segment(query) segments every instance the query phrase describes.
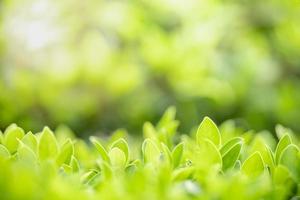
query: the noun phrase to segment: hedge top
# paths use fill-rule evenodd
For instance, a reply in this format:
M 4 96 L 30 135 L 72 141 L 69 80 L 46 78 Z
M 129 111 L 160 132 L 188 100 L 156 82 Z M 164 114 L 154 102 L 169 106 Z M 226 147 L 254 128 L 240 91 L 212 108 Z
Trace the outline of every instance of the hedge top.
M 179 122 L 175 120 L 175 108 L 169 108 L 158 124 L 154 126 L 148 122 L 143 125 L 144 140 L 140 142 L 130 138 L 125 141 L 126 136 L 122 131 L 118 131 L 109 139 L 105 140 L 95 137 L 90 137 L 90 143 L 75 137 L 66 129 L 53 133 L 49 128 L 45 127 L 42 132 L 34 134 L 30 132 L 25 134 L 23 129 L 13 124 L 0 134 L 0 199 L 6 199 L 111 199 L 224 199 L 288 199 L 300 194 L 300 158 L 299 141 L 295 134 L 289 130 L 279 125 L 276 129 L 278 141 L 270 134 L 266 132 L 258 134 L 251 132 L 242 132 L 230 121 L 223 124 L 219 129 L 210 118 L 205 117 L 199 126 L 198 130 L 189 135 L 176 135 Z

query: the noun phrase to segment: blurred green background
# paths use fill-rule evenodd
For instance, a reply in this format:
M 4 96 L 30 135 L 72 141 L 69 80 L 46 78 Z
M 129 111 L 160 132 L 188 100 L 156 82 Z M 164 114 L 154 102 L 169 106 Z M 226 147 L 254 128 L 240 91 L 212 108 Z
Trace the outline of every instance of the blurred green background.
M 300 132 L 300 1 L 261 0 L 164 0 L 92 0 L 88 1 L 70 0 L 0 0 L 0 128 L 2 129 L 14 122 L 28 130 L 38 131 L 46 124 L 53 128 L 62 123 L 68 125 L 78 134 L 82 136 L 101 130 L 106 133 L 120 127 L 128 129 L 131 133 L 140 134 L 143 122 L 147 120 L 156 122 L 168 106 L 172 105 L 176 106 L 181 124 L 179 130 L 184 131 L 199 123 L 203 116 L 208 115 L 218 123 L 228 119 L 235 119 L 241 126 L 258 130 L 265 129 L 273 130 L 275 123 L 281 123 Z

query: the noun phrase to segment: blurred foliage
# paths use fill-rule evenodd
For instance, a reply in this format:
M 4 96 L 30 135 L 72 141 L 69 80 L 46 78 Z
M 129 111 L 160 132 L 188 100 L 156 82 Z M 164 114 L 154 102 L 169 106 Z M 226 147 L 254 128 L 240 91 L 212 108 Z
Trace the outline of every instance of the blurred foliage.
M 298 0 L 283 1 L 279 0 L 232 0 L 228 1 L 214 0 L 185 0 L 117 1 L 94 0 L 90 1 L 52 0 L 1 0 L 0 6 L 0 127 L 4 128 L 15 121 L 27 130 L 39 130 L 46 124 L 53 128 L 61 123 L 67 124 L 79 134 L 90 133 L 100 129 L 108 132 L 118 127 L 124 127 L 137 134 L 144 120 L 156 121 L 166 107 L 174 104 L 179 110 L 180 129 L 185 130 L 198 122 L 206 114 L 219 122 L 230 118 L 235 119 L 244 127 L 251 127 L 259 130 L 263 128 L 271 129 L 278 122 L 300 131 L 300 114 L 297 110 L 300 106 L 300 5 Z
M 175 118 L 175 109 L 170 107 L 156 126 L 149 123 L 144 124 L 144 140 L 140 141 L 123 133 L 117 132 L 108 138 L 102 138 L 90 137 L 91 144 L 78 138 L 67 128 L 60 128 L 53 133 L 47 126 L 42 132 L 34 134 L 30 132 L 25 134 L 24 130 L 15 124 L 10 125 L 0 136 L 0 199 L 17 200 L 21 199 L 30 200 L 40 199 L 63 200 L 93 200 L 100 199 L 113 200 L 122 199 L 126 200 L 155 199 L 162 200 L 166 199 L 183 200 L 197 199 L 202 200 L 211 199 L 234 200 L 245 199 L 249 200 L 264 199 L 276 200 L 297 199 L 300 194 L 300 162 L 299 137 L 289 130 L 281 126 L 276 127 L 277 140 L 268 132 L 257 134 L 250 132 L 245 132 L 230 122 L 226 122 L 219 127 L 209 118 L 205 117 L 196 131 L 192 131 L 190 135 L 177 135 L 177 128 L 178 122 Z

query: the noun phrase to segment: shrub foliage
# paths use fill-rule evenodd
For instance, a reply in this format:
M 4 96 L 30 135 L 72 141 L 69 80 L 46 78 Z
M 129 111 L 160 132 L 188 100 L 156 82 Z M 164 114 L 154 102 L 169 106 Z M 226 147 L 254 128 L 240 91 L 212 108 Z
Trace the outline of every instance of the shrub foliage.
M 296 136 L 290 130 L 280 126 L 275 127 L 278 140 L 269 133 L 256 134 L 250 131 L 244 133 L 234 127 L 231 121 L 224 123 L 218 128 L 210 118 L 205 117 L 197 129 L 189 134 L 178 135 L 176 131 L 179 123 L 175 119 L 175 108 L 169 108 L 159 122 L 156 126 L 148 122 L 143 125 L 144 140 L 140 142 L 127 137 L 122 131 L 118 131 L 109 138 L 103 139 L 95 137 L 91 137 L 89 142 L 77 138 L 67 129 L 52 132 L 49 128 L 45 127 L 42 132 L 34 134 L 30 132 L 25 134 L 23 129 L 14 124 L 10 125 L 0 136 L 0 199 L 7 199 L 131 199 L 246 199 L 290 199 L 300 194 L 300 159 L 299 142 Z

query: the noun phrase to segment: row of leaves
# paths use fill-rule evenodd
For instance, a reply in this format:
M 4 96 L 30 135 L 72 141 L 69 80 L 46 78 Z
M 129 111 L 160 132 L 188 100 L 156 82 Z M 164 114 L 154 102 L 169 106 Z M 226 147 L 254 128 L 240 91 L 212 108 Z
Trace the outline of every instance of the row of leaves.
M 295 134 L 279 125 L 276 130 L 279 140 L 277 144 L 272 136 L 268 133 L 255 134 L 250 131 L 241 134 L 230 121 L 221 126 L 220 130 L 210 118 L 205 117 L 196 131 L 192 131 L 191 136 L 185 135 L 177 136 L 176 131 L 179 123 L 175 119 L 175 108 L 169 108 L 156 127 L 147 122 L 144 126 L 144 139 L 141 145 L 134 140 L 128 145 L 123 131 L 117 131 L 109 141 L 94 137 L 90 137 L 91 145 L 84 141 L 74 137 L 67 129 L 54 133 L 47 127 L 40 133 L 34 134 L 30 132 L 25 134 L 24 130 L 14 124 L 8 127 L 0 137 L 0 185 L 2 198 L 11 199 L 27 199 L 48 199 L 95 199 L 99 197 L 107 199 L 138 199 L 142 198 L 155 199 L 205 199 L 209 198 L 236 199 L 255 199 L 259 198 L 270 199 L 286 199 L 300 194 L 300 157 L 299 142 Z M 21 189 L 14 184 L 7 184 L 13 175 L 18 174 L 18 170 L 26 175 L 25 181 L 32 181 L 39 184 L 28 190 L 22 185 Z M 50 185 L 58 182 L 60 189 L 51 189 Z M 67 190 L 66 194 L 61 194 L 60 190 Z M 38 188 L 43 186 L 44 193 Z M 144 190 L 137 190 L 141 186 Z M 50 187 L 51 191 L 44 189 Z

